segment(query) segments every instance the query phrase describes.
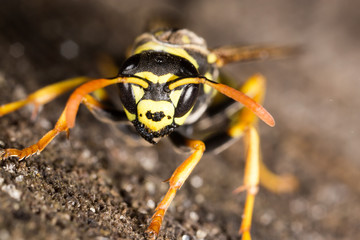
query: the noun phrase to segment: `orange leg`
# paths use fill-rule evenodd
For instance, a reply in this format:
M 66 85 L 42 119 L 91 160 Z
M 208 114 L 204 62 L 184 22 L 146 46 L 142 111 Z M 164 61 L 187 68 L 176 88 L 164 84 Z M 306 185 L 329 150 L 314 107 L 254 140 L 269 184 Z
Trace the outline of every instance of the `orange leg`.
M 267 167 L 264 163 L 260 157 L 260 164 L 259 168 L 260 172 L 260 184 L 270 191 L 276 193 L 287 193 L 295 191 L 298 187 L 299 183 L 298 179 L 294 176 L 290 174 L 277 175 L 267 168 Z
M 54 128 L 47 133 L 35 144 L 21 150 L 15 149 L 6 149 L 0 150 L 0 159 L 5 159 L 11 157 L 18 157 L 20 160 L 29 157 L 34 154 L 40 153 L 59 133 L 65 131 L 69 134 L 69 129 L 74 126 L 75 122 L 76 115 L 80 104 L 84 98 L 89 93 L 101 88 L 103 88 L 109 85 L 118 83 L 126 80 L 122 78 L 116 78 L 111 80 L 107 79 L 99 79 L 90 81 L 78 87 L 70 97 L 67 103 L 65 108 L 57 122 Z
M 273 173 L 266 167 L 261 158 L 260 149 L 260 140 L 255 126 L 257 122 L 256 116 L 247 108 L 243 108 L 236 117 L 231 127 L 229 128 L 228 133 L 232 138 L 237 138 L 244 136 L 247 152 L 244 179 L 244 184 L 235 190 L 234 192 L 246 191 L 247 193 L 244 211 L 242 224 L 239 231 L 242 235 L 242 240 L 247 240 L 251 239 L 250 233 L 251 223 L 254 205 L 255 197 L 258 191 L 259 182 L 268 189 L 275 192 L 287 192 L 292 191 L 296 188 L 297 184 L 296 178 L 290 175 L 279 176 Z M 248 94 L 257 102 L 262 102 L 265 92 L 265 78 L 258 74 L 250 78 L 240 90 Z
M 246 199 L 245 206 L 242 223 L 239 231 L 242 235 L 243 240 L 251 240 L 250 233 L 251 223 L 253 212 L 255 197 L 258 191 L 258 187 L 260 176 L 259 163 L 259 137 L 257 131 L 253 126 L 249 126 L 249 128 L 244 132 L 245 136 L 244 137 L 246 145 L 247 151 L 244 179 L 244 184 L 238 188 L 234 192 L 236 193 L 242 191 L 247 191 L 247 195 Z
M 152 218 L 149 226 L 147 231 L 152 239 L 156 238 L 160 230 L 161 225 L 165 214 L 176 194 L 177 190 L 181 188 L 181 187 L 201 158 L 205 150 L 205 146 L 202 141 L 194 140 L 187 140 L 185 144 L 189 147 L 193 149 L 194 151 L 175 171 L 169 180 L 170 187 L 166 195 L 158 205 Z
M 65 110 L 64 110 L 57 122 L 54 128 L 47 133 L 35 144 L 21 150 L 16 149 L 12 149 L 12 148 L 0 150 L 0 159 L 6 159 L 10 157 L 18 157 L 20 161 L 21 160 L 25 158 L 27 158 L 35 154 L 37 154 L 41 152 L 53 139 L 55 137 L 61 132 L 63 131 L 67 131 L 68 133 L 68 130 L 65 118 Z
M 43 105 L 51 101 L 62 94 L 90 80 L 89 78 L 83 77 L 77 77 L 73 78 L 67 80 L 44 87 L 36 91 L 29 95 L 28 95 L 26 99 L 21 100 L 6 104 L 0 106 L 0 116 L 2 116 L 19 109 L 24 106 L 30 104 L 34 104 L 34 110 L 32 115 L 32 119 L 35 118 L 39 108 Z

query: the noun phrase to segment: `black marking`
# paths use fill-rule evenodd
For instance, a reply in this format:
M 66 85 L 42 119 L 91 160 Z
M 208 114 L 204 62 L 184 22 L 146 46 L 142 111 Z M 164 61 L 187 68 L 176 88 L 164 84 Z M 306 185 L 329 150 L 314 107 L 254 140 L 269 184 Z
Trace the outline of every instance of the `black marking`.
M 121 72 L 126 72 L 135 70 L 138 66 L 140 61 L 140 57 L 139 55 L 135 55 L 132 57 L 128 58 L 126 62 L 124 63 L 122 67 Z
M 165 115 L 163 111 L 152 113 L 151 112 L 150 110 L 146 112 L 146 117 L 149 119 L 155 121 L 153 122 L 158 122 L 162 120 L 165 116 Z
M 145 51 L 138 54 L 132 56 L 125 61 L 120 71 L 119 76 L 125 76 L 134 75 L 140 72 L 151 72 L 158 76 L 160 76 L 171 73 L 180 77 L 198 77 L 199 75 L 198 71 L 194 65 L 189 61 L 185 58 L 164 52 L 155 51 L 149 50 L 151 51 Z
M 206 146 L 206 152 L 212 152 L 217 150 L 229 143 L 233 140 L 237 140 L 236 139 L 231 137 L 228 133 L 224 131 L 225 132 L 219 132 L 215 134 L 210 136 L 206 139 L 205 138 L 204 142 Z
M 132 89 L 132 85 L 129 83 L 120 83 L 122 84 L 118 84 L 120 99 L 123 105 L 130 113 L 135 114 L 136 112 L 136 106 L 135 97 Z
M 151 83 L 148 85 L 151 86 L 150 90 L 145 90 L 143 95 L 142 100 L 149 99 L 153 100 L 154 101 L 166 101 L 171 102 L 170 97 L 170 93 L 165 91 L 164 89 L 166 84 L 165 83 L 163 84 L 155 83 L 157 84 Z
M 132 122 L 136 130 L 144 139 L 150 143 L 154 144 L 158 143 L 153 140 L 154 138 L 158 138 L 166 136 L 173 132 L 176 127 L 180 126 L 174 123 L 173 123 L 170 125 L 168 125 L 164 128 L 158 131 L 153 131 L 147 127 L 137 119 L 133 121 Z

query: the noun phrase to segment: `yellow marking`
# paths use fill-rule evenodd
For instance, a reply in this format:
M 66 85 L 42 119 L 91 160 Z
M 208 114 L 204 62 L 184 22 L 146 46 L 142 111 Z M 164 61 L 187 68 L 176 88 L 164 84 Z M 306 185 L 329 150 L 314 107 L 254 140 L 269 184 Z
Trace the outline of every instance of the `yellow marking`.
M 156 32 L 155 31 L 154 36 L 159 36 L 163 34 L 165 32 L 162 30 L 160 30 Z
M 228 134 L 233 138 L 242 136 L 245 130 L 248 126 L 255 125 L 258 119 L 252 111 L 247 108 L 243 108 L 237 115 L 233 121 L 229 130 L 228 129 Z M 240 91 L 246 94 L 254 99 L 257 103 L 262 103 L 263 99 L 265 95 L 265 85 L 266 79 L 260 74 L 256 74 L 251 76 L 240 89 Z
M 61 94 L 79 85 L 88 81 L 89 81 L 89 78 L 85 77 L 75 77 L 77 78 L 73 78 L 57 83 L 42 88 L 28 96 L 29 101 L 33 101 L 37 104 L 44 104 L 50 101 Z
M 149 84 L 145 81 L 141 79 L 133 77 L 125 77 L 126 80 L 124 81 L 127 83 L 131 83 L 139 85 L 145 89 L 148 88 Z
M 151 72 L 145 71 L 147 72 L 139 72 L 134 75 L 148 80 L 155 84 L 157 83 L 162 84 L 175 79 L 179 77 L 175 75 L 170 73 L 160 76 L 156 75 Z
M 241 88 L 240 91 L 245 93 L 256 101 L 260 103 L 262 103 L 265 95 L 265 90 L 266 80 L 264 76 L 260 74 L 255 74 L 249 78 Z
M 170 93 L 170 98 L 175 107 L 177 107 L 179 99 L 183 90 L 183 89 L 179 90 L 175 90 Z
M 209 80 L 213 80 L 213 77 L 211 73 L 210 72 L 206 72 L 204 76 Z
M 137 104 L 142 97 L 143 97 L 144 93 L 144 92 L 143 88 L 140 87 L 136 85 L 132 85 L 132 86 L 133 93 L 135 97 L 135 101 Z
M 144 44 L 139 46 L 134 50 L 134 54 L 136 54 L 140 53 L 144 51 L 150 50 L 157 51 L 162 51 L 178 56 L 182 57 L 186 59 L 192 63 L 198 70 L 199 66 L 195 59 L 186 52 L 187 51 L 182 48 L 178 47 L 173 47 L 165 46 L 155 42 L 151 41 L 145 43 Z
M 216 62 L 217 61 L 217 57 L 216 54 L 212 53 L 209 53 L 207 57 L 207 60 L 209 64 L 212 64 Z
M 203 78 L 199 78 L 197 77 L 195 78 L 184 78 L 176 81 L 172 83 L 168 86 L 170 90 L 172 90 L 180 86 L 190 84 L 201 84 L 199 83 L 205 84 L 207 80 Z
M 208 86 L 209 85 L 204 84 L 204 90 L 205 94 L 211 93 L 209 92 L 212 91 L 212 87 Z M 206 72 L 204 76 L 208 79 L 211 80 L 212 80 L 212 75 L 208 72 Z M 215 91 L 214 92 L 215 94 Z
M 190 44 L 191 43 L 190 39 L 187 35 L 183 35 L 182 38 L 182 42 L 186 44 Z
M 138 103 L 137 107 L 138 113 L 138 120 L 145 125 L 145 126 L 153 131 L 158 131 L 166 127 L 167 126 L 172 124 L 175 111 L 173 104 L 167 101 L 156 101 L 150 100 L 146 99 L 148 100 L 142 100 Z M 163 112 L 165 116 L 159 121 L 155 121 L 146 117 L 146 114 L 149 110 L 151 113 L 162 112 Z
M 108 99 L 109 97 L 105 89 L 99 89 L 95 91 L 94 90 L 93 94 L 96 98 L 97 100 L 104 101 Z
M 0 106 L 0 116 L 2 116 L 14 111 L 24 106 L 29 103 L 28 99 L 24 99 L 26 100 L 22 100 L 14 102 L 13 102 L 6 104 Z
M 131 113 L 124 107 L 125 108 L 123 108 L 129 121 L 132 121 L 136 119 L 136 115 Z
M 184 116 L 180 117 L 174 119 L 174 122 L 179 125 L 183 125 L 185 121 L 191 112 L 193 108 L 193 106 Z

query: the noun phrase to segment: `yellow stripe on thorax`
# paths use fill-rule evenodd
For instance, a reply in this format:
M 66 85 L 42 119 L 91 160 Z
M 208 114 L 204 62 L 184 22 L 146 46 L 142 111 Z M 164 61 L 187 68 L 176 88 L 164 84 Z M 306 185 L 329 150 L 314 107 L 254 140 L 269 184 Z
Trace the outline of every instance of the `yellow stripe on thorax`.
M 186 59 L 192 63 L 198 70 L 199 66 L 195 59 L 189 54 L 188 55 L 187 51 L 179 47 L 173 47 L 165 46 L 155 42 L 151 41 L 145 43 L 144 44 L 139 46 L 134 50 L 134 54 L 136 54 L 140 53 L 144 51 L 152 50 L 157 51 L 162 51 L 178 56 L 182 57 Z

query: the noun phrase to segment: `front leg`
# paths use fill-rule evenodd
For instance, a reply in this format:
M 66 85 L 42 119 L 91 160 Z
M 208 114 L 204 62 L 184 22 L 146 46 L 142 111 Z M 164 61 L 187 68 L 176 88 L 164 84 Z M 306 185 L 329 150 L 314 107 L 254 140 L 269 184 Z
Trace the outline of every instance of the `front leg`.
M 176 141 L 173 142 L 179 146 L 184 146 L 190 148 L 194 151 L 174 172 L 170 179 L 168 181 L 170 186 L 168 191 L 162 200 L 158 205 L 151 219 L 151 221 L 147 231 L 151 239 L 156 239 L 159 232 L 164 217 L 167 210 L 175 196 L 178 189 L 180 189 L 194 168 L 200 160 L 205 150 L 205 144 L 201 141 L 188 139 L 181 135 L 176 133 L 171 136 L 173 140 L 176 136 Z
M 36 143 L 32 145 L 21 150 L 12 148 L 4 149 L 0 150 L 0 160 L 6 159 L 10 157 L 16 157 L 20 160 L 27 158 L 35 154 L 37 154 L 41 152 L 60 132 L 65 131 L 68 133 L 68 129 L 67 127 L 65 115 L 66 109 L 65 109 L 58 120 L 54 128 L 48 132 Z
M 103 106 L 94 99 L 87 94 L 97 90 L 105 87 L 109 85 L 118 83 L 125 80 L 124 79 L 118 78 L 115 79 L 99 79 L 90 81 L 78 87 L 70 97 L 67 103 L 65 108 L 57 122 L 54 128 L 47 133 L 36 143 L 28 147 L 21 150 L 12 148 L 0 150 L 0 160 L 9 158 L 10 157 L 18 157 L 20 161 L 23 159 L 39 153 L 61 132 L 66 131 L 69 135 L 69 129 L 73 127 L 75 123 L 76 114 L 77 114 L 80 103 L 84 101 L 85 105 L 87 106 L 90 111 L 99 111 Z M 43 96 L 47 94 L 46 90 L 44 93 L 37 96 Z M 54 92 L 57 90 L 52 88 Z

